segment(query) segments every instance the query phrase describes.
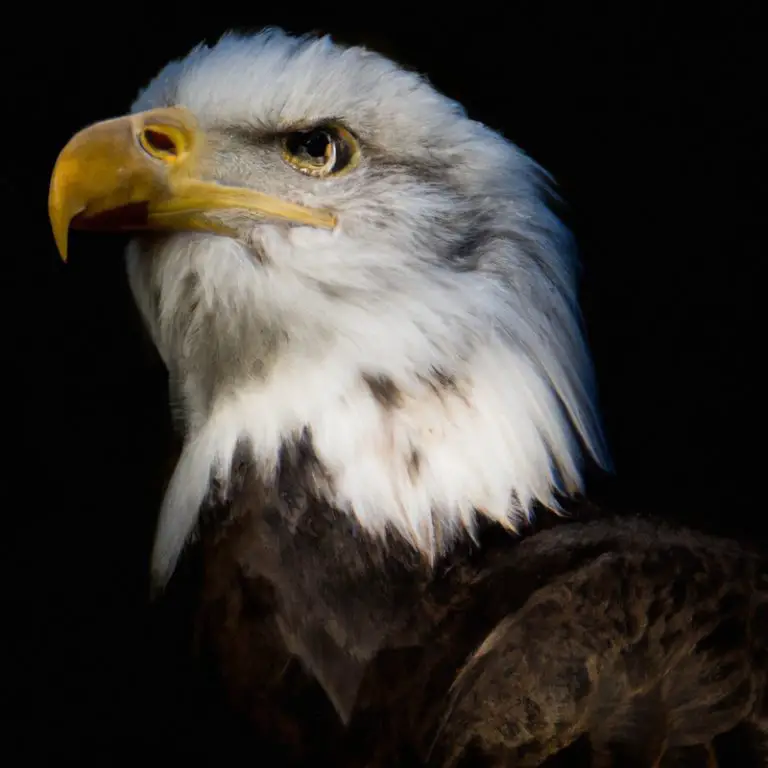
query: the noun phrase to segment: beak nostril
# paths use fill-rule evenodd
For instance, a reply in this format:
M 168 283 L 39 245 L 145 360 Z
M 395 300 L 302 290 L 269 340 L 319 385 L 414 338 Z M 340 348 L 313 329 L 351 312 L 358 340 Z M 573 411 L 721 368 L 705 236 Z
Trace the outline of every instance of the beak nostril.
M 172 137 L 165 132 L 154 128 L 144 128 L 141 133 L 141 142 L 145 149 L 151 154 L 165 156 L 169 155 L 178 156 L 179 150 Z

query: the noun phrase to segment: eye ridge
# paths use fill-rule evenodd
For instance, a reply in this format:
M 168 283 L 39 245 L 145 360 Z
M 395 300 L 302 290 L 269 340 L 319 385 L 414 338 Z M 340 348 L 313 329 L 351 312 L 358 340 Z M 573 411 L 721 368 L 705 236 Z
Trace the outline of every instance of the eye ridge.
M 301 130 L 292 131 L 283 135 L 281 139 L 281 152 L 283 159 L 295 169 L 305 174 L 317 177 L 337 175 L 356 166 L 359 155 L 359 146 L 355 137 L 347 130 L 341 126 L 329 124 Z

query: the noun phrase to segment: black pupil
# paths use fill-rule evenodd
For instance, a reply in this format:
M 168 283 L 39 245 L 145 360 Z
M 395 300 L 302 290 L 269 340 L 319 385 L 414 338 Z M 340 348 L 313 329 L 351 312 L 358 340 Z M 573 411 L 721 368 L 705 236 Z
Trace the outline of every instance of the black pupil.
M 287 148 L 292 154 L 323 163 L 327 160 L 326 152 L 331 141 L 329 134 L 323 130 L 312 130 L 314 131 L 296 133 L 289 137 L 287 141 Z

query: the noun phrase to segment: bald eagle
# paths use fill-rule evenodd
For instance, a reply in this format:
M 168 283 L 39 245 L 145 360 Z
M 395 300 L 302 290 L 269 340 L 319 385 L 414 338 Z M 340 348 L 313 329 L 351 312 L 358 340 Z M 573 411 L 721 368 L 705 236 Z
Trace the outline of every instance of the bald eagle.
M 717 764 L 716 737 L 741 726 L 752 735 L 756 761 L 768 735 L 768 564 L 764 556 L 733 543 L 639 519 L 611 517 L 581 501 L 585 461 L 608 467 L 590 359 L 578 310 L 576 262 L 569 234 L 552 209 L 548 177 L 529 157 L 434 89 L 425 79 L 366 49 L 269 30 L 250 36 L 229 36 L 166 66 L 140 95 L 129 115 L 84 128 L 61 151 L 50 182 L 49 209 L 54 238 L 65 260 L 69 227 L 130 230 L 126 269 L 135 300 L 169 373 L 172 402 L 184 440 L 160 513 L 151 566 L 155 588 L 169 596 L 185 564 L 195 589 L 194 634 L 200 656 L 213 661 L 223 701 L 272 765 L 540 766 L 584 742 L 593 765 L 668 765 L 683 753 Z

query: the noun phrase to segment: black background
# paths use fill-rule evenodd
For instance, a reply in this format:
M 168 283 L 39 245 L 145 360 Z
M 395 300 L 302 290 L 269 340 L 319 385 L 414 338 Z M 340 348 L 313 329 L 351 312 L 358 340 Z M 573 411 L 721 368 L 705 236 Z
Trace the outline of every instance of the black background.
M 757 221 L 763 214 L 765 133 L 757 122 L 765 87 L 760 51 L 765 39 L 757 3 L 723 3 L 710 10 L 681 4 L 615 3 L 611 12 L 580 3 L 510 2 L 502 13 L 480 3 L 449 12 L 446 3 L 430 11 L 348 3 L 272 8 L 259 2 L 229 13 L 188 3 L 84 5 L 54 9 L 18 6 L 2 32 L 2 167 L 2 238 L 4 438 L 2 635 L 7 731 L 23 749 L 9 764 L 26 765 L 34 752 L 113 764 L 163 736 L 163 721 L 146 715 L 137 696 L 148 684 L 143 652 L 148 556 L 168 455 L 169 426 L 163 368 L 143 334 L 126 285 L 119 237 L 73 234 L 68 266 L 58 262 L 46 214 L 48 178 L 57 154 L 73 132 L 93 121 L 122 114 L 142 87 L 166 61 L 231 28 L 254 29 L 273 24 L 298 32 L 328 31 L 344 42 L 364 43 L 428 74 L 435 86 L 464 103 L 471 115 L 500 130 L 554 174 L 568 203 L 584 266 L 582 299 L 617 476 L 607 486 L 628 506 L 723 533 L 764 540 L 768 527 L 762 484 L 763 335 L 758 326 L 766 248 Z

